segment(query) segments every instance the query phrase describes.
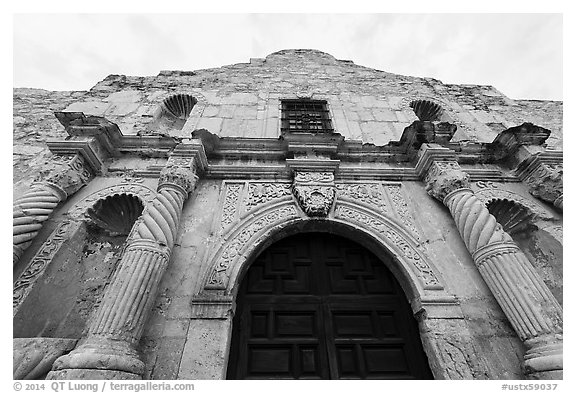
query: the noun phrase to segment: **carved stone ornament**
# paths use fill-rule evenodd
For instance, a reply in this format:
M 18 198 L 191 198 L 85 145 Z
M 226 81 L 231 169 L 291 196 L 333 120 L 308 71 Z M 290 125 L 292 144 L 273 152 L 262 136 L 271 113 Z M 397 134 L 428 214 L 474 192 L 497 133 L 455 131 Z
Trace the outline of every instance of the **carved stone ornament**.
M 191 192 L 194 188 L 198 177 L 196 174 L 196 167 L 193 158 L 177 157 L 171 157 L 166 165 L 160 173 L 158 189 L 159 188 L 169 185 L 180 187 L 186 193 Z
M 336 188 L 334 182 L 334 174 L 330 172 L 296 172 L 292 190 L 302 210 L 309 216 L 326 217 L 334 202 L 336 192 Z
M 66 194 L 66 198 L 75 193 L 82 187 L 90 181 L 93 175 L 87 166 L 83 157 L 77 154 L 72 156 L 56 156 L 52 158 L 51 162 L 57 165 L 57 166 L 43 181 L 61 190 Z
M 469 188 L 469 175 L 461 170 L 461 169 L 457 162 L 451 161 L 442 162 L 434 161 L 431 165 L 425 178 L 426 190 L 429 195 L 442 202 L 447 195 L 456 190 L 464 188 Z
M 562 206 L 563 186 L 563 165 L 561 164 L 552 165 L 548 164 L 542 164 L 527 178 L 527 183 L 530 188 L 530 193 L 534 196 L 548 202 L 554 203 L 558 207 Z

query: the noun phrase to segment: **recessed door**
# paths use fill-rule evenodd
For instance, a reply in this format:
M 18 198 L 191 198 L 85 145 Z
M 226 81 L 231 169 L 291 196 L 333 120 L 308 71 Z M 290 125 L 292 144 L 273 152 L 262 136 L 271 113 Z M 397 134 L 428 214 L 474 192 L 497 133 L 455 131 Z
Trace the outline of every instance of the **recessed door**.
M 274 244 L 264 251 L 250 267 L 239 287 L 227 379 L 428 379 L 432 377 L 420 340 L 417 325 L 403 291 L 384 263 L 358 244 L 331 234 L 309 233 L 288 237 Z

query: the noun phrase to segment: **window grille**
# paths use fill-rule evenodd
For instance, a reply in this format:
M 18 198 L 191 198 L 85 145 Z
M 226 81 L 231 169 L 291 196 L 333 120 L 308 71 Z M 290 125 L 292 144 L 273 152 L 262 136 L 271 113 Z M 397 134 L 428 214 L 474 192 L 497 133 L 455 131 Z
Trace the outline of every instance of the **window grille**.
M 282 100 L 282 119 L 281 128 L 282 132 L 326 133 L 329 133 L 333 131 L 332 125 L 330 119 L 326 101 L 312 100 Z

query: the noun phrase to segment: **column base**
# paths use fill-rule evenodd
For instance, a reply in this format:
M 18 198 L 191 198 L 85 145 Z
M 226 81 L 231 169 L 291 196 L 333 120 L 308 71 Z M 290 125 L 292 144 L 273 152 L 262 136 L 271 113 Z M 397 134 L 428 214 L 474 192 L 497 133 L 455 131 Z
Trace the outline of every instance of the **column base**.
M 527 379 L 563 379 L 563 355 L 562 338 L 555 338 L 556 342 L 548 343 L 541 341 L 537 343 L 526 342 L 530 349 L 526 353 L 524 357 L 524 368 Z
M 51 371 L 48 375 L 48 379 L 140 379 L 145 370 L 145 364 L 141 361 L 138 353 L 134 347 L 128 342 L 121 340 L 116 340 L 105 337 L 91 336 L 83 343 L 71 352 L 57 359 L 54 363 Z

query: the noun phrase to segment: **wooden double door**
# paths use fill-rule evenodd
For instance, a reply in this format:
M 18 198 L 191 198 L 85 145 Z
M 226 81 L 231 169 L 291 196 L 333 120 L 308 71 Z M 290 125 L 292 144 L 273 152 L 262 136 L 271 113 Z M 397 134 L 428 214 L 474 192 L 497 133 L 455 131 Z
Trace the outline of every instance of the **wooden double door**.
M 237 298 L 237 308 L 233 323 L 233 332 L 227 379 L 428 379 L 432 377 L 420 340 L 416 323 L 402 289 L 386 266 L 366 249 L 348 240 L 331 234 L 309 233 L 288 237 L 274 244 L 264 251 L 250 267 L 241 284 Z

